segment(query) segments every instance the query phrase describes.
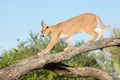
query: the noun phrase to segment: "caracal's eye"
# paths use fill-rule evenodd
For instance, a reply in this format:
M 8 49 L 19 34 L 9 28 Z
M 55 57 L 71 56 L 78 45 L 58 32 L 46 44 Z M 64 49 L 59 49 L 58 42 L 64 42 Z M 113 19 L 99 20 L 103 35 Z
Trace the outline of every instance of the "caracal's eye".
M 40 32 L 43 33 L 43 31 Z
M 45 27 L 48 29 L 49 27 L 50 26 Z

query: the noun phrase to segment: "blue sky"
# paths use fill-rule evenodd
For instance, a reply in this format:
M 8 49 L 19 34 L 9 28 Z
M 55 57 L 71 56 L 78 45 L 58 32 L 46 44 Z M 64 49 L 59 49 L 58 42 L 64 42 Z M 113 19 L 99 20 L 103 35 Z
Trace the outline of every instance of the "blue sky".
M 75 16 L 85 13 L 93 13 L 97 15 L 102 19 L 103 23 L 107 25 L 111 25 L 112 27 L 117 26 L 115 27 L 120 27 L 120 5 L 120 0 L 0 0 L 0 51 L 1 51 L 5 49 L 9 49 L 17 46 L 18 44 L 17 40 L 18 38 L 24 41 L 25 40 L 29 38 L 29 34 L 28 34 L 30 30 L 35 33 L 37 33 L 39 32 L 41 28 L 40 23 L 42 19 L 44 19 L 46 24 L 51 25 L 57 24 L 57 23 L 68 19 Z M 76 41 L 85 40 L 89 39 L 88 35 L 87 35 L 83 33 L 82 34 L 73 36 L 73 40 L 74 42 Z M 105 32 L 105 37 L 109 37 L 110 33 L 109 33 L 111 29 L 106 29 Z

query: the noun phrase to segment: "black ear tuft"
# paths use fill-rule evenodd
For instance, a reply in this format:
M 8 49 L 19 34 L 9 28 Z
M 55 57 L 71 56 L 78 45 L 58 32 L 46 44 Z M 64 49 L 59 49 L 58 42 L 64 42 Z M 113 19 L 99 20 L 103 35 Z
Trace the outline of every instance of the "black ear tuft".
M 48 29 L 49 27 L 50 26 L 45 27 Z

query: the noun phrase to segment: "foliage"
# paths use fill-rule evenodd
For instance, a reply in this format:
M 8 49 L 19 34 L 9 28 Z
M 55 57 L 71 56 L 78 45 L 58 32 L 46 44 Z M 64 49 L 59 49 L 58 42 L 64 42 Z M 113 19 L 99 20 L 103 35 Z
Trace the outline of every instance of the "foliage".
M 109 73 L 110 74 L 116 77 L 118 77 L 120 74 L 120 47 L 118 46 L 113 46 L 115 47 L 112 47 L 108 48 L 102 50 L 104 51 L 98 51 L 98 54 L 96 54 L 97 62 L 102 66 L 102 70 L 103 69 Z M 116 27 L 114 27 L 111 32 L 111 37 L 120 36 L 120 28 Z
M 118 60 L 119 61 L 120 61 L 120 54 L 118 54 L 120 51 L 120 46 L 115 46 L 117 47 L 113 47 L 109 48 L 110 54 L 111 52 L 113 56 L 114 54 L 114 58 Z M 117 28 L 117 27 L 113 29 L 111 33 L 112 38 L 113 37 L 116 36 L 120 36 L 120 28 Z M 120 62 L 119 62 L 119 63 L 120 63 Z
M 115 72 L 117 73 L 114 73 L 120 75 L 120 46 L 116 46 L 114 47 L 109 48 L 109 52 L 113 55 L 113 62 L 114 64 L 113 63 L 115 70 Z M 116 36 L 120 36 L 120 28 L 118 27 L 116 27 L 112 29 L 111 35 L 112 37 Z

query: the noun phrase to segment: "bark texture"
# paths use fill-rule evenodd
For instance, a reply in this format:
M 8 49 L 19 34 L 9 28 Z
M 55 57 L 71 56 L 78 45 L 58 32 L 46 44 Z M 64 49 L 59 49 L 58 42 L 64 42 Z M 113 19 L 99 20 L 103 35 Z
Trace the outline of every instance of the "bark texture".
M 48 54 L 44 56 L 40 57 L 41 56 L 32 56 L 25 59 L 15 64 L 9 66 L 0 70 L 0 80 L 13 80 L 17 79 L 21 76 L 26 74 L 31 71 L 43 68 L 45 67 L 45 65 L 53 63 L 56 64 L 60 62 L 68 60 L 77 55 L 86 52 L 99 49 L 113 46 L 120 46 L 120 37 L 115 37 L 113 38 L 109 38 L 101 40 L 95 42 L 90 44 L 86 44 L 81 46 L 70 49 L 70 50 L 57 53 L 53 54 Z M 73 77 L 82 76 L 90 76 L 103 80 L 112 80 L 111 76 L 110 76 L 106 73 L 102 71 L 92 68 L 78 68 L 64 67 L 65 70 L 52 70 L 55 72 L 59 74 L 59 75 L 63 75 L 68 77 L 72 77 L 70 76 L 73 75 Z M 103 77 L 107 77 L 107 78 L 101 78 Z M 110 79 L 107 79 L 108 77 Z M 69 72 L 66 72 L 67 71 Z M 104 75 L 105 73 L 105 76 Z

